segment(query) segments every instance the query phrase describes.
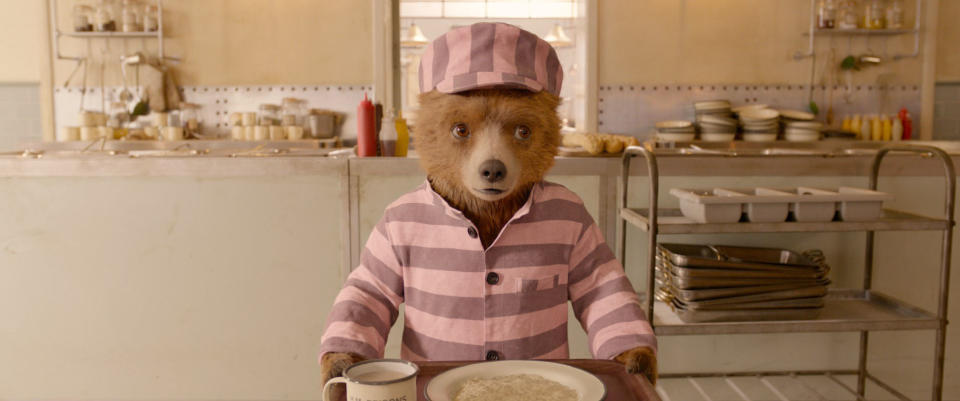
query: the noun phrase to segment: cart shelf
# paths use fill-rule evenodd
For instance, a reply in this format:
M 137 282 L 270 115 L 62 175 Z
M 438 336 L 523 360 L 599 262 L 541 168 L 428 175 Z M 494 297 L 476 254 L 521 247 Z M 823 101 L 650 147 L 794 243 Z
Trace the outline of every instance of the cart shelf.
M 679 209 L 660 209 L 658 213 L 658 234 L 699 234 L 722 233 L 765 233 L 788 232 L 846 232 L 869 231 L 909 231 L 944 230 L 950 227 L 949 221 L 890 209 L 885 210 L 882 218 L 875 221 L 855 222 L 836 221 L 830 222 L 801 222 L 755 223 L 744 222 L 736 223 L 699 223 L 684 217 Z M 622 208 L 620 212 L 621 218 L 644 231 L 649 231 L 649 209 Z
M 815 400 L 856 401 L 865 399 L 857 393 L 857 371 L 833 370 L 829 371 L 788 371 L 678 374 L 661 374 L 656 391 L 663 401 L 679 401 L 683 400 L 710 401 L 717 399 L 740 399 L 749 401 L 774 399 L 783 401 L 806 400 Z M 865 376 L 870 393 L 874 396 L 869 399 L 892 399 L 909 400 L 906 396 L 868 372 Z
M 821 313 L 816 319 L 808 320 L 774 321 L 755 321 L 704 323 L 684 323 L 669 306 L 661 302 L 656 302 L 654 316 L 654 326 L 657 335 L 753 334 L 760 333 L 831 332 L 907 330 L 936 330 L 940 322 L 935 315 L 875 291 L 853 290 L 830 290 L 825 300 L 825 305 Z

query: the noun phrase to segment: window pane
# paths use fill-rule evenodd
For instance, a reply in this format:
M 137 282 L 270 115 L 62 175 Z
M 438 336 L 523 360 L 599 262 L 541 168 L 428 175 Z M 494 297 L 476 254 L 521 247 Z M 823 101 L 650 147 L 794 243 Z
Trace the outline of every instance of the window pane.
M 442 17 L 442 3 L 437 1 L 405 1 L 400 3 L 400 14 L 405 17 Z
M 444 13 L 446 18 L 447 17 L 483 18 L 485 14 L 485 2 L 481 1 L 447 1 L 445 5 Z
M 487 3 L 487 7 L 488 17 L 493 18 L 529 18 L 530 14 L 530 5 L 529 1 L 521 0 L 516 0 L 514 1 L 491 1 Z

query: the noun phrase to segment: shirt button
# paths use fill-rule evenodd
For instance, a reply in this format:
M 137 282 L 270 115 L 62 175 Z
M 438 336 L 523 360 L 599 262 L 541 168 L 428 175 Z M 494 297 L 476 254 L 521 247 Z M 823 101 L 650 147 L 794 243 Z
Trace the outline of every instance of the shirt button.
M 498 274 L 493 272 L 491 272 L 487 274 L 486 278 L 486 282 L 490 285 L 495 285 L 499 283 L 500 278 Z
M 469 227 L 467 231 L 468 235 L 472 238 L 476 239 L 478 236 L 478 234 L 475 228 L 471 227 Z
M 491 361 L 495 361 L 501 359 L 499 355 L 496 351 L 492 351 L 492 350 L 487 352 L 486 356 L 486 360 Z

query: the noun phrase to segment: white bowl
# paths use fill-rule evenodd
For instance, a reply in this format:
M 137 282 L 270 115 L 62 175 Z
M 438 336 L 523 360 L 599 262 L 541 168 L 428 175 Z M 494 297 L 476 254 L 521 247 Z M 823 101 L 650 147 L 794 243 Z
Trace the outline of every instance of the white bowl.
M 749 110 L 753 110 L 768 109 L 768 105 L 764 104 L 749 104 L 747 105 L 743 105 L 732 108 L 732 111 L 739 114 L 745 111 Z
M 705 101 L 694 102 L 694 109 L 698 111 L 719 110 L 730 109 L 731 105 L 729 101 L 725 100 L 711 100 Z
M 785 132 L 784 139 L 790 142 L 814 142 L 820 140 L 820 131 L 792 131 L 790 132 Z
M 823 123 L 816 121 L 791 121 L 786 123 L 786 129 L 794 128 L 807 129 L 815 130 L 819 130 L 823 128 Z
M 750 109 L 740 112 L 739 115 L 740 119 L 746 122 L 754 121 L 761 122 L 774 121 L 781 115 L 778 111 L 770 109 Z
M 696 134 L 694 133 L 668 133 L 656 132 L 656 140 L 663 142 L 689 142 L 695 140 Z
M 729 142 L 735 140 L 735 133 L 723 133 L 705 132 L 701 134 L 701 140 L 708 142 Z
M 672 120 L 668 121 L 663 121 L 655 123 L 655 127 L 659 129 L 678 129 L 692 127 L 693 123 L 689 121 L 679 120 Z
M 736 126 L 738 121 L 732 118 L 706 114 L 707 115 L 701 115 L 697 117 L 698 121 L 702 123 L 706 123 L 710 124 L 730 126 Z
M 810 113 L 797 110 L 780 110 L 779 112 L 781 116 L 788 119 L 804 121 L 809 121 L 814 119 L 815 115 Z
M 743 133 L 743 140 L 746 142 L 775 142 L 777 138 L 777 132 L 771 133 Z

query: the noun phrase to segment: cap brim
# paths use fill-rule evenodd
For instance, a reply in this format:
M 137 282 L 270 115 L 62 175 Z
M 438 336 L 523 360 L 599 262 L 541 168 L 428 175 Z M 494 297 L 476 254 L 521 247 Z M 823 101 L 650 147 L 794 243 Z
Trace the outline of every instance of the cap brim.
M 436 85 L 436 90 L 445 93 L 458 93 L 478 89 L 493 89 L 497 88 L 506 89 L 518 89 L 527 90 L 535 93 L 544 90 L 544 86 L 538 82 L 529 78 L 517 76 L 507 77 L 512 79 L 507 79 L 499 73 L 491 72 L 476 72 L 458 75 L 441 81 Z

